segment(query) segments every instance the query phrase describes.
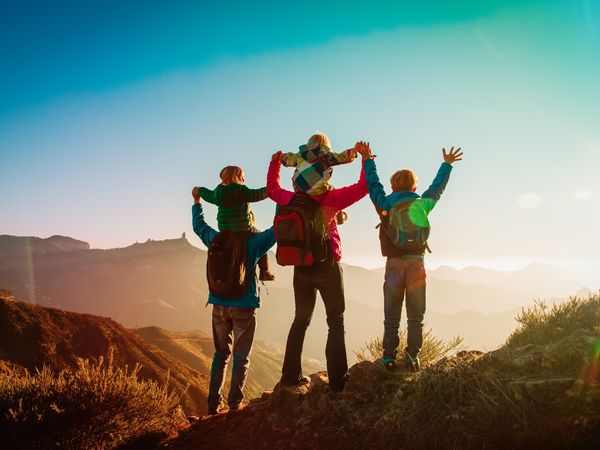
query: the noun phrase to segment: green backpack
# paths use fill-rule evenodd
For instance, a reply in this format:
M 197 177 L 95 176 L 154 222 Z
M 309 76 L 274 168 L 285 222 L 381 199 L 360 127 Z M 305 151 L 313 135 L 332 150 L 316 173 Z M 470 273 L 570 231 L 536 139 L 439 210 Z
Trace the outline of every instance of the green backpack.
M 381 211 L 381 227 L 389 239 L 391 244 L 406 254 L 422 253 L 426 249 L 430 251 L 427 242 L 430 232 L 430 226 L 428 218 L 428 214 L 421 199 L 413 199 L 408 201 L 400 202 L 393 206 L 389 211 Z

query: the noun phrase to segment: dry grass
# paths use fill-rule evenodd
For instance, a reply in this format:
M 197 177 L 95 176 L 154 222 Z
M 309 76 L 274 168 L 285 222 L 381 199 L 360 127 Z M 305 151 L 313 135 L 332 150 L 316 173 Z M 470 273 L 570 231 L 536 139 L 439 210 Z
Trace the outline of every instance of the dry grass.
M 519 448 L 526 444 L 528 448 L 586 448 L 600 444 L 600 399 L 595 394 L 587 395 L 585 389 L 577 396 L 546 392 L 515 395 L 514 384 L 540 379 L 543 383 L 545 377 L 569 377 L 568 373 L 557 372 L 551 375 L 539 375 L 534 369 L 528 370 L 518 365 L 499 368 L 482 354 L 463 352 L 453 357 L 437 357 L 453 347 L 449 344 L 444 345 L 429 336 L 428 341 L 433 342 L 430 365 L 416 375 L 406 399 L 394 400 L 394 421 L 398 425 L 381 431 L 381 445 L 402 442 L 408 448 Z M 574 298 L 550 308 L 542 302 L 525 310 L 517 317 L 521 325 L 508 339 L 504 349 L 509 352 L 516 348 L 531 344 L 543 345 L 555 343 L 571 335 L 577 330 L 583 330 L 590 335 L 600 336 L 600 296 L 594 295 L 586 299 Z M 368 345 L 369 355 L 380 355 L 380 342 L 373 342 Z M 591 381 L 594 386 L 600 381 L 600 377 Z
M 57 373 L 46 367 L 32 374 L 25 371 L 12 369 L 0 374 L 0 442 L 8 448 L 112 448 L 133 442 L 143 437 L 169 434 L 185 424 L 186 420 L 179 405 L 179 396 L 167 389 L 167 382 L 162 387 L 155 382 L 138 380 L 139 365 L 132 370 L 115 368 L 110 361 L 106 362 L 101 359 L 95 364 L 87 360 L 79 360 L 77 369 Z
M 512 348 L 530 344 L 545 344 L 557 341 L 570 335 L 577 330 L 583 330 L 595 334 L 600 334 L 600 292 L 586 299 L 576 297 L 572 297 L 566 302 L 555 304 L 550 307 L 543 301 L 537 301 L 533 307 L 523 308 L 522 312 L 516 318 L 520 326 L 510 335 L 506 342 L 506 346 Z
M 445 357 L 456 353 L 464 349 L 463 342 L 463 338 L 456 336 L 450 341 L 444 341 L 434 336 L 431 330 L 426 330 L 423 335 L 423 345 L 419 356 L 422 368 L 431 365 Z M 381 338 L 375 338 L 365 344 L 365 347 L 360 350 L 355 352 L 358 361 L 375 361 L 379 359 L 383 356 L 383 344 Z M 400 341 L 397 359 L 400 362 L 404 357 L 403 350 L 406 346 L 406 331 L 400 330 Z

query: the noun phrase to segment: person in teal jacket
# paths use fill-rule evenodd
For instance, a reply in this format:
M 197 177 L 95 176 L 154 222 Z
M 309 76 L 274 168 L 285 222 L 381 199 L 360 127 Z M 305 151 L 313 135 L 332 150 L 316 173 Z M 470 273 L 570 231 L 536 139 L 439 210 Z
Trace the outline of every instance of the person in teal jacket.
M 217 221 L 219 231 L 246 232 L 256 233 L 261 232 L 254 225 L 254 215 L 249 206 L 249 202 L 258 202 L 267 199 L 266 188 L 256 189 L 251 189 L 245 186 L 245 178 L 243 169 L 238 166 L 227 166 L 220 171 L 221 184 L 213 190 L 203 187 L 198 188 L 199 195 L 206 201 L 218 206 Z M 274 275 L 270 272 L 269 267 L 268 255 L 265 254 L 258 262 L 259 272 L 259 281 L 271 281 L 275 279 Z
M 216 414 L 221 407 L 223 399 L 222 394 L 225 370 L 232 350 L 231 345 L 233 339 L 233 362 L 231 386 L 227 401 L 230 410 L 238 410 L 243 399 L 243 388 L 247 377 L 249 362 L 249 357 L 252 347 L 256 324 L 256 308 L 260 308 L 260 300 L 255 277 L 249 277 L 247 293 L 239 299 L 225 299 L 211 293 L 208 297 L 208 303 L 213 305 L 212 320 L 213 339 L 215 347 L 211 370 L 208 400 L 208 414 Z M 273 227 L 255 234 L 250 234 L 247 240 L 247 247 L 248 267 L 255 271 L 258 261 L 275 243 Z M 219 233 L 208 225 L 205 221 L 197 186 L 193 188 L 192 193 L 195 202 L 192 207 L 193 229 L 207 247 Z
M 424 265 L 424 253 L 427 248 L 426 244 L 418 250 L 407 251 L 393 245 L 382 225 L 379 234 L 382 255 L 387 257 L 384 282 L 384 319 L 383 356 L 381 363 L 387 368 L 394 368 L 396 364 L 397 351 L 399 344 L 399 329 L 402 305 L 406 296 L 407 330 L 407 346 L 404 351 L 404 363 L 406 367 L 415 370 L 420 370 L 419 354 L 422 344 L 423 321 L 426 305 L 426 275 Z M 418 207 L 424 214 L 422 226 L 428 226 L 429 222 L 427 216 L 438 202 L 449 180 L 453 162 L 461 160 L 462 153 L 460 148 L 456 149 L 452 148 L 448 153 L 443 149 L 443 162 L 434 180 L 427 190 L 420 196 L 415 192 L 419 181 L 416 175 L 411 169 L 400 169 L 391 176 L 392 193 L 387 195 L 379 179 L 375 162 L 368 143 L 360 143 L 356 149 L 365 158 L 364 167 L 369 194 L 376 209 L 381 216 L 387 216 L 391 209 L 399 203 L 411 201 L 419 203 Z

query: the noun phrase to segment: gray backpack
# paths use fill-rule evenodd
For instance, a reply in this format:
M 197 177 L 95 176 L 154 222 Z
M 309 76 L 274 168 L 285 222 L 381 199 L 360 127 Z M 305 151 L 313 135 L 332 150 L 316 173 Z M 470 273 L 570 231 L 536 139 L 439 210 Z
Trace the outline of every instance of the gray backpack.
M 419 199 L 412 199 L 395 205 L 387 212 L 381 211 L 381 226 L 392 245 L 404 253 L 409 254 L 421 253 L 426 249 L 430 251 L 427 242 L 430 232 L 430 225 L 428 220 L 427 213 Z

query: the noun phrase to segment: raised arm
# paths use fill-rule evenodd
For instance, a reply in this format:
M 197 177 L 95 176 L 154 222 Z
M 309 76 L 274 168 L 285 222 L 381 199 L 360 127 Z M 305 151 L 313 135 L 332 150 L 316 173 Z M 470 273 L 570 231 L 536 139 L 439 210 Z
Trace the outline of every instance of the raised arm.
M 353 148 L 337 153 L 330 151 L 326 155 L 327 162 L 329 166 L 332 166 L 349 163 L 355 160 L 357 155 L 355 148 Z
M 356 183 L 349 186 L 329 191 L 325 196 L 321 202 L 323 206 L 340 211 L 352 205 L 368 194 L 364 168 L 362 166 L 359 179 Z
M 194 199 L 194 204 L 192 207 L 192 223 L 194 232 L 198 235 L 206 247 L 209 247 L 212 241 L 218 233 L 217 231 L 213 229 L 205 222 L 202 208 L 200 201 L 199 188 L 195 187 L 192 191 L 192 195 Z
M 363 159 L 363 163 L 366 176 L 366 180 L 370 197 L 375 206 L 378 211 L 390 209 L 387 200 L 387 196 L 378 176 L 376 166 L 374 159 L 377 156 L 372 154 L 369 143 L 361 141 L 356 146 L 358 153 L 360 153 Z
M 222 202 L 223 206 L 231 206 L 243 203 L 256 202 L 261 201 L 267 198 L 267 191 L 266 187 L 257 189 L 251 189 L 244 185 L 235 185 L 235 189 L 224 189 Z
M 203 199 L 209 203 L 214 204 L 220 206 L 213 190 L 203 187 L 199 187 L 198 189 L 198 193 L 202 199 Z
M 273 155 L 269 167 L 267 175 L 267 194 L 273 201 L 279 205 L 287 205 L 295 194 L 293 192 L 283 189 L 280 185 L 280 163 L 282 155 L 282 152 L 278 152 Z
M 441 165 L 432 183 L 426 191 L 420 196 L 424 199 L 431 199 L 433 202 L 428 203 L 428 213 L 432 209 L 440 198 L 449 180 L 450 174 L 452 170 L 452 163 L 456 161 L 462 160 L 462 154 L 460 146 L 456 151 L 453 146 L 447 154 L 444 147 L 443 151 L 444 162 Z
M 298 163 L 298 153 L 293 153 L 290 152 L 286 153 L 282 153 L 281 157 L 280 158 L 281 164 L 286 167 L 296 167 Z

